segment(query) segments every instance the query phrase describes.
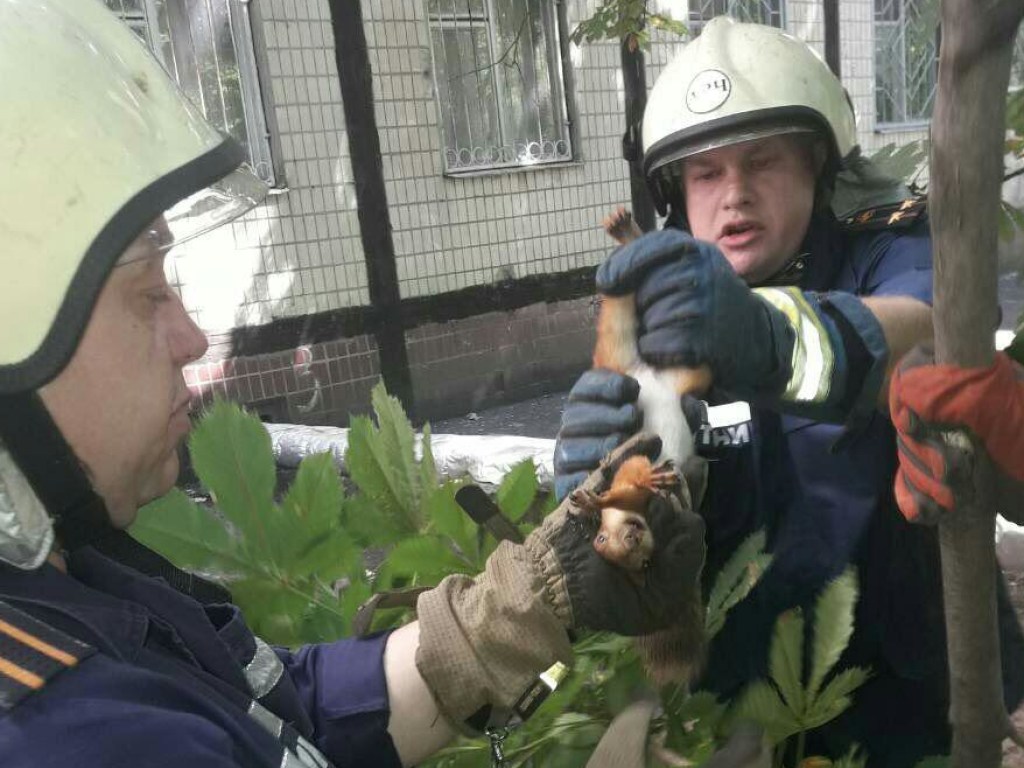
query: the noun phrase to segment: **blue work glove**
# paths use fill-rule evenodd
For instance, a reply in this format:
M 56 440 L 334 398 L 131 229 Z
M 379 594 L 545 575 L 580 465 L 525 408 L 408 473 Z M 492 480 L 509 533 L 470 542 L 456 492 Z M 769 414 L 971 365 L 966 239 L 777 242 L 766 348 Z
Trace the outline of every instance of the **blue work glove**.
M 554 460 L 556 499 L 562 500 L 593 471 L 597 468 L 602 458 L 640 429 L 642 418 L 636 404 L 639 388 L 638 382 L 633 378 L 607 370 L 595 369 L 585 372 L 571 389 L 556 442 Z
M 638 350 L 650 365 L 695 367 L 706 363 L 711 367 L 715 384 L 733 394 L 747 399 L 772 398 L 781 395 L 790 379 L 795 335 L 784 314 L 752 291 L 713 244 L 700 241 L 679 230 L 665 229 L 642 237 L 616 250 L 597 272 L 597 289 L 603 294 L 614 296 L 635 293 L 641 327 Z

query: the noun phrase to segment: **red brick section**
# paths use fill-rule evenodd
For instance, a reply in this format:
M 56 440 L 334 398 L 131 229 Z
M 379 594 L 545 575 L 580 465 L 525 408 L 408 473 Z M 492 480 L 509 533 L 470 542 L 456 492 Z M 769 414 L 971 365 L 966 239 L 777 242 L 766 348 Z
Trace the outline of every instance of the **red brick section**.
M 589 366 L 594 339 L 595 305 L 592 298 L 557 303 L 537 304 L 511 312 L 496 312 L 457 321 L 424 325 L 405 334 L 418 412 L 422 418 L 439 418 L 568 388 L 582 370 Z M 346 425 L 350 414 L 369 412 L 370 391 L 380 378 L 380 363 L 373 337 L 366 335 L 301 346 L 288 350 L 253 356 L 201 361 L 186 369 L 185 376 L 196 406 L 209 404 L 216 395 L 247 405 L 267 420 L 296 423 Z

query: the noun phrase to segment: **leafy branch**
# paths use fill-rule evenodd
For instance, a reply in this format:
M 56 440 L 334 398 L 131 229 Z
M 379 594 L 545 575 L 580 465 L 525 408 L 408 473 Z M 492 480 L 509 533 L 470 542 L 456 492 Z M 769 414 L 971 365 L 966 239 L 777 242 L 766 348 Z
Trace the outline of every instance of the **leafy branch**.
M 330 453 L 304 458 L 289 489 L 278 498 L 275 494 L 275 468 L 268 435 L 258 420 L 231 403 L 217 402 L 205 415 L 189 441 L 195 467 L 214 504 L 197 503 L 178 490 L 144 508 L 131 533 L 184 567 L 220 582 L 230 589 L 254 631 L 272 643 L 288 645 L 331 640 L 350 633 L 359 607 L 375 593 L 397 587 L 434 584 L 449 573 L 478 573 L 497 542 L 473 522 L 454 501 L 460 482 L 440 482 L 431 452 L 429 427 L 424 428 L 418 451 L 415 434 L 400 404 L 378 385 L 372 396 L 375 419 L 353 418 L 346 461 L 353 489 L 347 496 Z M 595 632 L 576 642 L 574 673 L 508 741 L 505 750 L 510 765 L 583 765 L 614 716 L 652 686 L 630 639 Z M 661 691 L 662 714 L 654 725 L 659 755 L 674 754 L 699 765 L 719 748 L 730 719 L 728 706 L 709 694 L 671 686 Z M 801 727 L 812 727 L 847 698 L 859 679 L 850 670 L 827 678 L 849 636 L 853 595 L 837 606 L 823 597 L 817 611 L 819 628 L 809 685 L 818 709 L 809 704 L 799 716 Z M 769 564 L 763 532 L 745 541 L 717 576 L 708 601 L 706 628 L 711 636 L 724 624 L 727 612 L 747 595 Z M 509 523 L 526 529 L 554 506 L 552 498 L 540 492 L 534 465 L 528 460 L 511 469 L 498 488 L 495 501 Z M 461 740 L 432 759 L 431 766 L 487 766 L 490 755 L 487 740 Z M 783 647 L 773 650 L 773 692 L 793 690 L 794 628 L 780 621 Z M 373 614 L 374 629 L 395 626 L 409 619 L 407 610 L 391 608 Z
M 648 0 L 604 0 L 591 17 L 578 24 L 569 37 L 575 45 L 609 39 L 621 40 L 632 51 L 649 48 L 650 42 L 649 29 L 657 29 L 683 37 L 689 33 L 685 23 L 673 19 L 671 15 L 651 11 Z
M 775 745 L 783 745 L 790 737 L 797 736 L 796 764 L 801 765 L 804 758 L 804 734 L 834 719 L 851 705 L 853 693 L 869 679 L 871 673 L 864 668 L 852 667 L 832 673 L 853 632 L 853 612 L 858 592 L 856 574 L 849 568 L 845 573 L 830 583 L 818 598 L 814 613 L 814 633 L 810 669 L 804 669 L 805 620 L 800 609 L 792 609 L 776 620 L 769 657 L 769 679 L 753 682 L 746 689 L 731 713 L 733 720 L 750 720 L 762 726 L 768 739 Z M 781 747 L 777 753 L 777 763 L 786 751 Z

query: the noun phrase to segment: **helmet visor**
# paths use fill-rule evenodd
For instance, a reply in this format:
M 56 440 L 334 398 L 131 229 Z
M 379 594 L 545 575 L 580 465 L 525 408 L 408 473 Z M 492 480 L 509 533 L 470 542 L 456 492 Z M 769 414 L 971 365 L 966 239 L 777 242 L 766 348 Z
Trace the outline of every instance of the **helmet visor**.
M 267 194 L 268 185 L 257 177 L 248 164 L 243 164 L 223 178 L 183 199 L 154 220 L 122 254 L 116 264 L 123 265 L 147 257 L 155 245 L 157 252 L 164 252 L 213 230 L 243 215 L 261 202 Z M 147 247 L 139 249 L 143 242 Z
M 139 234 L 147 236 L 162 252 L 208 232 L 241 216 L 259 204 L 267 194 L 268 186 L 256 176 L 246 162 L 221 179 L 176 203 L 152 224 L 148 231 Z M 122 264 L 134 260 L 130 248 L 118 262 Z
M 780 122 L 747 124 L 730 130 L 714 131 L 703 131 L 698 135 L 675 142 L 673 146 L 665 146 L 658 152 L 658 147 L 652 148 L 652 155 L 656 153 L 647 171 L 652 173 L 690 157 L 719 148 L 781 135 L 805 133 L 810 134 L 820 133 L 819 129 L 804 122 L 786 121 Z

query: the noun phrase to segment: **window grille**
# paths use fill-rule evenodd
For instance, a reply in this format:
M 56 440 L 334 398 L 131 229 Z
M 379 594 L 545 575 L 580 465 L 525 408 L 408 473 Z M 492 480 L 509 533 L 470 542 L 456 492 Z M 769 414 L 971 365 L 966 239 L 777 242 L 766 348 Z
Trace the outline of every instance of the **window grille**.
M 874 0 L 876 124 L 883 126 L 923 122 L 930 118 L 936 92 L 939 0 Z
M 428 0 L 434 76 L 439 106 L 446 172 L 463 173 L 487 169 L 569 161 L 573 158 L 562 73 L 555 3 L 545 0 Z
M 785 27 L 784 0 L 690 0 L 690 10 L 691 26 L 698 25 L 720 15 L 728 15 L 740 21 L 759 23 L 781 28 Z
M 1014 44 L 1011 68 L 1010 85 L 1010 90 L 1019 90 L 1024 87 L 1024 26 L 1018 32 Z
M 240 143 L 248 153 L 252 167 L 260 178 L 272 185 L 275 181 L 274 166 L 257 70 L 254 46 L 247 4 L 233 0 L 105 0 L 106 4 L 147 44 L 189 98 L 200 107 L 208 120 Z

